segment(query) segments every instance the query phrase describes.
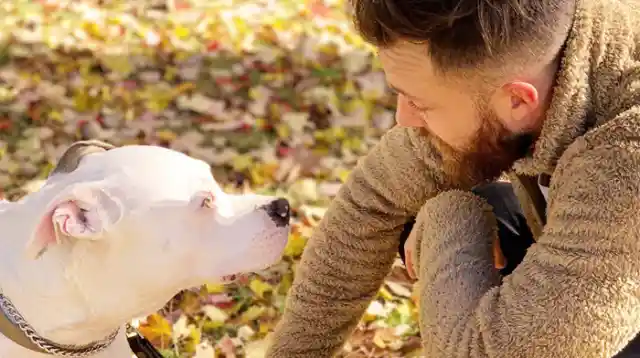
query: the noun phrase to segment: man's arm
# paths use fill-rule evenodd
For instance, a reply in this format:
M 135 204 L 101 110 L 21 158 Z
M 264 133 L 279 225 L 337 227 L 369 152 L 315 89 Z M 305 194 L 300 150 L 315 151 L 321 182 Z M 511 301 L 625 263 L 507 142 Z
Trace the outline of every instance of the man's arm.
M 418 271 L 421 282 L 421 333 L 426 357 L 522 357 L 581 358 L 610 357 L 623 348 L 640 330 L 640 136 L 640 109 L 634 107 L 575 142 L 563 156 L 553 177 L 548 208 L 548 219 L 542 235 L 528 251 L 522 263 L 501 282 L 491 263 L 491 239 L 495 234 L 495 221 L 486 203 L 469 193 L 456 191 L 444 193 L 427 202 L 419 214 L 415 232 L 421 248 Z
M 374 149 L 362 159 L 338 194 L 305 248 L 293 285 L 288 294 L 286 309 L 273 337 L 273 342 L 266 357 L 281 358 L 305 357 L 314 358 L 330 357 L 341 347 L 377 291 L 390 268 L 397 252 L 402 225 L 412 216 L 416 214 L 425 201 L 444 188 L 444 181 L 438 158 L 426 139 L 415 130 L 396 127 L 388 132 Z

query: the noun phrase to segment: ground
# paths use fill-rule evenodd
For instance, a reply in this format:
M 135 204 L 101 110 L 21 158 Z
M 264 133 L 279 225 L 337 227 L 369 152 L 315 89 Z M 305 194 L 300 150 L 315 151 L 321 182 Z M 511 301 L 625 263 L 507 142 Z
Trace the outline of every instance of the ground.
M 16 0 L 0 4 L 0 26 L 14 30 L 0 33 L 0 185 L 6 198 L 14 199 L 35 188 L 70 142 L 85 138 L 99 138 L 117 145 L 140 143 L 168 146 L 210 162 L 215 176 L 228 190 L 274 193 L 290 198 L 294 211 L 294 227 L 283 260 L 269 270 L 255 274 L 249 280 L 226 286 L 208 285 L 199 292 L 182 292 L 160 312 L 132 323 L 168 357 L 262 357 L 269 332 L 280 317 L 300 253 L 326 207 L 359 157 L 366 153 L 393 123 L 394 100 L 371 49 L 351 30 L 341 0 L 190 0 L 146 1 L 92 0 Z M 411 285 L 401 266 L 396 266 L 344 350 L 342 357 L 417 357 L 417 320 Z

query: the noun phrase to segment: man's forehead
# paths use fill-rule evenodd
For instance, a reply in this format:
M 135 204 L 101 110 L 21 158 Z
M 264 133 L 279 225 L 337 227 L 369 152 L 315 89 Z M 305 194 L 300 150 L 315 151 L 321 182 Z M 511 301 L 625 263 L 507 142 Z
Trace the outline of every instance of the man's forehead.
M 403 42 L 400 42 L 388 48 L 380 49 L 379 54 L 379 58 L 383 67 L 388 85 L 397 92 L 406 95 L 410 97 L 414 97 L 416 93 L 423 93 L 430 87 L 436 84 L 438 79 L 435 75 L 430 58 L 427 53 L 426 45 Z

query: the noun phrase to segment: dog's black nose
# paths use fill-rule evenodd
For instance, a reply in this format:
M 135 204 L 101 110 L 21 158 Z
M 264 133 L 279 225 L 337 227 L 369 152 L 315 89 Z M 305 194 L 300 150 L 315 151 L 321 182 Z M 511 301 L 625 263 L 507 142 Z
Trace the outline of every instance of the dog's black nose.
M 277 227 L 284 226 L 289 224 L 291 214 L 290 211 L 290 203 L 285 199 L 281 198 L 273 201 L 268 204 L 264 207 L 267 213 L 271 219 L 275 222 Z

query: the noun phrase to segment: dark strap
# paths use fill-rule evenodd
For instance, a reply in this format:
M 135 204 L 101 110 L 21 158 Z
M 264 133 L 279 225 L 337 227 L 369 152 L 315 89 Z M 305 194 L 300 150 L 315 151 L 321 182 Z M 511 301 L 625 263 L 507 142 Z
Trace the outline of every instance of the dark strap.
M 135 331 L 134 333 L 126 335 L 130 348 L 137 358 L 164 358 L 146 338 Z
M 46 354 L 50 354 L 43 350 L 32 342 L 26 335 L 23 331 L 18 328 L 4 313 L 0 313 L 0 334 L 4 335 L 7 338 L 19 345 L 29 350 L 36 352 Z
M 543 194 L 540 189 L 538 182 L 538 177 L 534 177 L 522 175 L 516 175 L 521 184 L 524 188 L 530 200 L 534 207 L 537 218 L 542 225 L 546 225 L 546 201 Z

